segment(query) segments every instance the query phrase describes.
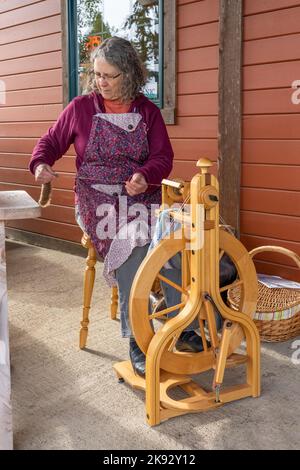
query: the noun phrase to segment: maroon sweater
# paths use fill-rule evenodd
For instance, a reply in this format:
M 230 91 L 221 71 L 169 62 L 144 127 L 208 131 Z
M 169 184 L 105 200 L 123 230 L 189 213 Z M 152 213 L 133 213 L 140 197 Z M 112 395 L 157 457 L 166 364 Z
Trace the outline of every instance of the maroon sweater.
M 33 151 L 29 166 L 31 172 L 34 173 L 36 166 L 41 163 L 46 163 L 51 166 L 66 153 L 71 144 L 74 144 L 76 152 L 76 167 L 79 168 L 82 163 L 92 124 L 92 118 L 96 111 L 93 100 L 95 92 L 74 98 L 62 112 L 55 123 L 44 136 L 39 139 Z M 167 132 L 166 127 L 158 107 L 143 95 L 141 95 L 133 101 L 129 112 L 139 112 L 147 126 L 147 134 L 149 146 L 149 155 L 148 159 L 143 166 L 138 171 L 143 174 L 146 180 L 150 184 L 160 184 L 162 179 L 167 177 L 170 173 L 172 168 L 173 153 Z M 96 94 L 102 112 L 106 112 L 105 111 L 102 95 Z

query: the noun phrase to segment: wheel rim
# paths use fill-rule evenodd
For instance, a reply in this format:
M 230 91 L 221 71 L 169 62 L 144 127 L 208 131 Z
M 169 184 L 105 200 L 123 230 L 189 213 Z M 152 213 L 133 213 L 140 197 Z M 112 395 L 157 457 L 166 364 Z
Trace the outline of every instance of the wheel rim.
M 137 273 L 131 290 L 130 301 L 130 319 L 133 332 L 137 342 L 142 351 L 146 354 L 149 345 L 155 333 L 152 328 L 149 313 L 148 301 L 152 286 L 158 274 L 167 261 L 179 252 L 183 251 L 185 246 L 185 239 L 177 237 L 175 233 L 171 244 L 169 240 L 162 240 L 159 244 L 147 257 L 141 265 Z M 239 305 L 234 310 L 226 305 L 226 311 L 236 317 L 237 313 L 237 309 L 246 316 L 252 317 L 255 311 L 256 303 L 256 298 L 249 286 L 257 279 L 254 265 L 245 247 L 236 239 L 231 235 L 223 230 L 220 230 L 220 252 L 225 253 L 229 256 L 235 265 L 238 273 L 238 280 L 236 285 L 240 285 L 241 292 Z M 210 369 L 213 356 L 213 352 L 210 350 L 198 353 L 186 353 L 175 351 L 164 351 L 161 361 L 161 368 L 170 372 L 177 373 L 184 369 L 186 373 L 196 373 L 201 371 Z M 217 289 L 216 295 L 219 306 L 224 306 L 219 289 Z M 174 307 L 174 310 L 183 307 L 184 303 Z M 203 361 L 199 361 L 199 355 L 203 355 Z M 189 295 L 185 295 L 187 301 Z M 235 348 L 240 345 L 236 343 Z M 164 316 L 164 311 L 160 314 Z M 221 290 L 225 290 L 224 286 Z

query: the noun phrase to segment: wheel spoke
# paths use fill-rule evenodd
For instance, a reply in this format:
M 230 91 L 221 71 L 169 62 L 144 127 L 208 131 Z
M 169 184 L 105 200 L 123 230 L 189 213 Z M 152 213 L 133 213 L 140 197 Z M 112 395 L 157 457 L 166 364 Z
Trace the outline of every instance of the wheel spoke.
M 182 287 L 175 283 L 159 273 L 157 276 L 159 279 L 167 284 L 168 284 L 180 292 L 186 295 L 188 295 L 188 291 Z
M 179 309 L 183 308 L 186 304 L 187 303 L 183 302 L 181 303 L 180 303 L 171 307 L 164 309 L 156 313 L 152 314 L 149 315 L 149 319 L 155 319 L 161 317 L 178 309 Z
M 219 259 L 220 261 L 223 256 L 225 252 L 224 250 L 220 250 L 219 257 Z
M 241 280 L 237 280 L 230 284 L 222 287 L 221 289 L 220 287 L 220 292 L 222 292 L 235 287 L 243 284 L 243 281 Z

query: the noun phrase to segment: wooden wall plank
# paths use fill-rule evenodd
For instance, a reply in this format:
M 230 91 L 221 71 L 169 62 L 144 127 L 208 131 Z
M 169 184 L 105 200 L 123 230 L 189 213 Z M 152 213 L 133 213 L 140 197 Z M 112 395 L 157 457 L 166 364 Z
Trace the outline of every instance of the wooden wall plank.
M 293 82 L 298 76 L 298 72 L 300 68 L 300 61 L 298 60 L 288 62 L 283 62 L 268 64 L 252 65 L 243 67 L 243 86 L 244 90 L 284 87 L 291 86 Z
M 296 265 L 291 258 L 288 257 L 278 253 L 274 253 L 266 252 L 256 256 L 254 259 L 255 263 L 259 263 L 260 264 L 263 262 L 271 263 L 273 264 L 285 266 L 287 267 L 296 269 L 297 267 Z M 298 267 L 298 275 L 300 279 L 300 271 Z M 275 246 L 282 246 L 277 242 Z
M 276 164 L 295 165 L 299 164 L 300 146 L 300 140 L 253 140 L 243 139 L 243 163 L 255 163 Z
M 37 142 L 39 136 L 34 138 L 22 137 L 14 137 L 13 139 L 9 138 L 0 138 L 0 152 L 5 153 L 24 153 L 31 154 L 34 147 Z M 66 153 L 67 156 L 77 156 L 73 145 L 71 145 L 69 149 Z M 50 122 L 49 125 L 50 127 Z
M 280 256 L 276 254 L 272 255 L 265 253 L 254 258 L 257 272 L 262 273 L 280 276 L 284 278 L 300 281 L 300 275 L 299 268 L 288 258 L 284 256 Z M 242 234 L 241 239 L 242 243 L 246 246 L 249 251 L 258 246 L 271 245 L 284 247 L 300 255 L 300 244 L 298 243 L 284 240 L 260 237 L 246 235 Z
M 0 16 L 0 29 L 11 27 L 28 22 L 47 17 L 54 15 L 60 14 L 61 5 L 60 4 L 60 0 L 46 0 L 36 4 L 30 5 L 3 13 Z
M 217 45 L 218 43 L 218 22 L 208 24 L 190 27 L 189 28 L 179 29 L 178 34 L 178 50 L 188 49 L 206 46 Z
M 209 94 L 183 95 L 178 97 L 178 108 L 177 115 L 178 117 L 185 116 L 193 116 L 218 115 L 218 97 L 217 93 L 211 93 Z
M 60 189 L 52 188 L 52 195 L 51 200 L 54 205 L 58 205 L 59 204 L 63 206 L 74 207 L 74 190 L 68 190 Z M 8 191 L 23 190 L 27 192 L 34 200 L 38 201 L 40 194 L 40 186 L 33 186 L 21 184 L 7 183 L 0 182 L 0 191 Z
M 241 206 L 242 210 L 249 211 L 262 212 L 272 214 L 290 215 L 300 217 L 300 191 L 280 190 L 275 189 L 275 190 L 260 188 L 251 188 L 249 187 L 245 188 L 241 187 Z
M 192 94 L 212 92 L 218 92 L 218 70 L 209 70 L 205 71 L 182 73 L 178 73 L 178 94 Z
M 191 181 L 192 177 L 200 170 L 196 167 L 196 161 L 181 161 L 177 160 L 174 162 L 174 166 L 170 176 L 170 178 L 180 178 L 186 181 Z M 211 173 L 215 175 L 217 174 L 217 166 L 216 161 L 212 167 L 211 172 Z
M 44 134 L 45 134 L 48 128 L 52 126 L 53 122 L 24 122 L 2 123 L 0 126 L 0 137 L 11 138 L 19 138 L 23 137 L 28 138 L 40 138 Z
M 16 75 L 6 76 L 2 76 L 1 79 L 5 82 L 6 90 L 7 92 L 12 91 L 37 88 L 43 87 L 47 88 L 48 87 L 62 85 L 62 68 L 56 68 L 56 69 L 40 71 L 31 73 L 21 73 Z
M 218 155 L 218 146 L 217 139 L 176 139 L 171 140 L 172 145 L 175 156 L 175 159 L 184 160 L 191 160 L 196 162 L 199 158 L 204 157 L 216 160 Z M 1 147 L 1 139 L 0 141 L 0 149 Z
M 40 0 L 1 0 L 0 7 L 0 13 L 3 13 L 7 11 L 16 9 L 17 8 L 24 7 L 24 6 L 40 2 Z
M 20 25 L 16 26 L 12 28 L 5 28 L 0 31 L 0 44 L 10 44 L 16 41 L 20 42 L 21 41 L 37 37 L 42 37 L 46 35 L 61 32 L 61 18 L 59 14 L 55 16 L 49 17 Z
M 13 107 L 22 106 L 35 105 L 51 104 L 55 104 L 62 103 L 62 86 L 53 87 L 37 88 L 33 91 L 32 89 L 26 90 L 6 92 L 6 101 L 5 106 L 15 106 Z
M 291 35 L 283 36 L 265 39 L 261 39 L 252 41 L 244 41 L 244 65 L 264 63 L 278 62 L 292 60 L 299 60 L 299 54 L 298 50 L 300 38 L 300 34 L 293 34 Z
M 249 187 L 255 187 L 275 189 L 281 189 L 293 191 L 300 191 L 300 165 L 291 167 L 287 165 L 269 165 L 243 164 L 242 186 Z
M 283 9 L 258 15 L 245 17 L 244 26 L 244 40 L 251 40 L 259 38 L 264 38 L 289 34 L 294 33 L 298 33 L 299 31 L 300 5 L 299 7 L 293 8 Z
M 47 220 L 58 222 L 66 223 L 76 225 L 75 216 L 75 212 L 73 207 L 64 207 L 60 205 L 55 205 L 52 201 L 51 205 L 45 208 L 42 208 L 41 214 L 41 218 Z
M 178 9 L 178 26 L 179 28 L 211 22 L 215 21 L 218 17 L 219 11 L 219 7 L 218 0 L 205 0 L 200 2 L 187 4 L 185 5 L 180 5 Z
M 34 147 L 36 143 L 36 139 L 20 138 L 19 139 L 15 138 L 14 139 L 8 138 L 0 138 L 0 152 L 3 153 L 13 153 L 11 152 L 20 153 L 24 153 L 31 154 Z
M 50 69 L 55 68 L 62 68 L 62 61 L 61 52 L 51 52 L 49 53 L 41 54 L 29 57 L 13 59 L 2 62 L 1 65 L 0 77 L 9 75 L 22 74 L 24 73 Z
M 249 235 L 243 234 L 241 238 L 242 238 L 243 242 L 247 247 L 249 251 L 259 246 L 264 246 L 268 245 L 279 246 L 286 248 L 300 255 L 300 242 L 294 242 L 286 240 L 282 240 L 274 238 L 266 238 L 258 236 Z M 257 259 L 266 259 L 270 260 L 270 254 L 264 253 L 261 255 L 257 255 Z M 288 265 L 295 266 L 291 260 L 290 262 L 288 257 L 284 257 L 283 264 Z M 279 256 L 277 254 L 275 259 L 278 260 Z
M 30 232 L 36 233 L 44 235 L 50 236 L 80 243 L 82 236 L 82 232 L 80 228 L 76 225 L 69 224 L 56 222 L 48 220 L 40 219 L 33 219 L 29 220 L 25 220 L 13 221 L 7 224 L 8 227 L 16 228 Z
M 250 115 L 243 118 L 243 134 L 244 138 L 249 139 L 253 138 L 256 139 L 299 139 L 300 119 L 300 114 L 291 114 L 289 115 L 268 115 L 266 116 L 262 115 L 254 116 Z
M 19 169 L 15 168 L 11 169 L 7 168 L 1 168 L 1 182 L 24 184 L 27 184 L 33 186 L 39 186 L 35 181 L 33 175 L 27 170 Z M 60 172 L 59 177 L 55 179 L 52 183 L 53 188 L 65 189 L 72 190 L 74 187 L 75 175 L 70 173 L 66 173 Z
M 199 3 L 204 0 L 177 0 L 178 5 L 182 5 L 190 3 L 197 3 L 197 2 Z
M 47 121 L 51 120 L 54 121 L 62 110 L 62 104 L 51 104 L 47 105 L 43 104 L 38 106 L 30 106 L 8 107 L 1 107 L 0 122 L 9 122 L 20 121 L 24 122 L 29 121 Z
M 178 72 L 187 72 L 203 70 L 210 69 L 218 69 L 218 64 L 219 60 L 218 53 L 218 46 L 209 46 L 196 49 L 192 49 L 182 50 L 178 52 Z
M 300 224 L 300 218 L 289 216 L 246 211 L 241 211 L 241 232 L 245 234 L 270 238 L 275 238 L 281 240 L 287 240 L 297 242 L 299 242 Z M 258 231 L 258 226 L 259 228 L 259 234 Z
M 30 160 L 31 154 L 15 153 L 0 153 L 0 167 L 13 168 L 28 169 L 29 162 Z M 76 173 L 75 157 L 71 156 L 64 156 L 55 163 L 54 167 L 57 172 L 71 172 Z
M 44 36 L 42 41 L 40 37 L 32 39 L 23 40 L 21 48 L 19 42 L 10 44 L 0 45 L 0 67 L 2 67 L 2 61 L 9 60 L 17 58 L 22 58 L 33 55 L 38 54 L 42 54 L 47 52 L 51 52 L 57 50 L 61 50 L 61 33 L 55 33 L 50 35 Z
M 291 7 L 299 5 L 299 0 L 244 0 L 244 11 L 245 15 L 250 15 L 268 11 L 281 10 L 285 8 Z
M 173 127 L 171 125 L 168 129 L 168 131 L 170 138 L 217 138 L 217 118 L 212 116 L 207 117 L 186 117 L 178 118 L 178 125 Z
M 289 279 L 298 282 L 300 281 L 299 276 L 299 269 L 297 268 L 291 267 L 293 266 L 287 267 L 282 265 L 271 263 L 258 261 L 256 262 L 255 263 L 257 272 L 272 275 L 279 276 L 285 279 Z
M 245 115 L 254 114 L 269 114 L 292 113 L 299 113 L 299 106 L 296 106 L 291 100 L 291 95 L 292 93 L 291 88 L 280 88 L 282 89 L 262 90 L 245 91 L 243 95 L 243 107 Z

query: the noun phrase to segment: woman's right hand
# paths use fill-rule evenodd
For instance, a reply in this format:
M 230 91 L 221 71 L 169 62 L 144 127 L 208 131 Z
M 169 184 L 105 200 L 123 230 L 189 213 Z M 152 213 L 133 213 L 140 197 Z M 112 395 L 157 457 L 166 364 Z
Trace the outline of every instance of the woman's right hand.
M 58 177 L 58 174 L 52 170 L 52 168 L 47 164 L 40 164 L 36 167 L 35 172 L 35 179 L 37 183 L 41 184 L 45 184 L 51 181 L 55 178 Z

